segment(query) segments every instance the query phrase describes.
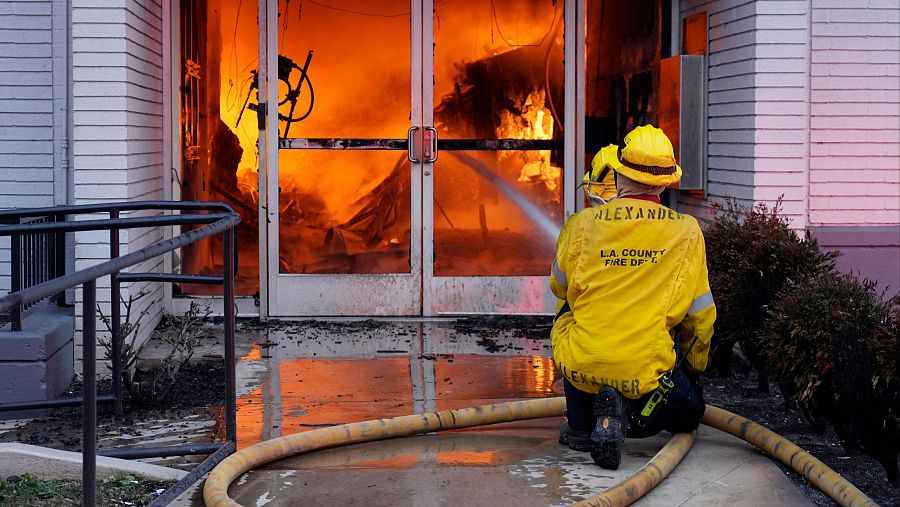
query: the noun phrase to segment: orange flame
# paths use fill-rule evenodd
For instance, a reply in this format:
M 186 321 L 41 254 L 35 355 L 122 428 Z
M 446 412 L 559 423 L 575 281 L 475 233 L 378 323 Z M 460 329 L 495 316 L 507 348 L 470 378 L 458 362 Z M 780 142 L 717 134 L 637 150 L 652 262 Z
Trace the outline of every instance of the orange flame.
M 301 66 L 309 50 L 314 51 L 308 74 L 313 88 L 302 82 L 294 111 L 304 111 L 315 97 L 308 118 L 291 126 L 290 137 L 401 139 L 411 123 L 411 22 L 408 2 L 401 0 L 342 0 L 339 6 L 279 1 L 278 52 Z M 279 200 L 282 271 L 301 273 L 374 273 L 405 272 L 409 270 L 410 206 L 410 170 L 403 151 L 279 150 Z M 485 120 L 465 116 L 455 133 L 477 138 L 553 139 L 555 127 L 549 90 L 550 55 L 561 62 L 560 39 L 562 20 L 561 2 L 530 2 L 522 0 L 469 1 L 435 5 L 434 97 L 437 104 L 456 93 L 462 67 L 470 62 L 521 52 L 533 60 L 532 84 L 509 88 L 508 95 L 514 109 L 498 109 L 494 131 L 478 133 L 470 126 Z M 252 72 L 258 66 L 256 4 L 225 2 L 220 7 L 221 69 L 220 118 L 237 137 L 243 151 L 236 171 L 237 191 L 249 209 L 256 208 L 259 164 L 257 115 L 243 106 L 257 102 Z M 443 192 L 444 213 L 457 216 L 453 226 L 471 229 L 529 231 L 530 221 L 488 188 L 466 196 L 466 188 L 436 182 L 436 192 Z M 500 174 L 520 187 L 522 192 L 548 209 L 558 207 L 561 200 L 560 167 L 552 162 L 550 150 L 534 151 L 508 151 L 491 154 Z M 289 116 L 288 83 L 279 80 L 279 114 Z M 481 221 L 467 212 L 480 204 L 484 212 Z M 301 75 L 295 68 L 290 78 L 290 86 L 297 87 Z M 503 84 L 503 75 L 489 78 Z M 481 110 L 476 114 L 491 115 L 491 111 Z

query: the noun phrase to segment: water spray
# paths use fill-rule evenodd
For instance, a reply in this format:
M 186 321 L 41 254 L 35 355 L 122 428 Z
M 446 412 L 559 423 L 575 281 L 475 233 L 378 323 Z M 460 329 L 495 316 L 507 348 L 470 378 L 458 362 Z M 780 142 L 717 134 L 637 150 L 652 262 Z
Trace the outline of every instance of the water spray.
M 551 244 L 555 245 L 561 228 L 542 210 L 505 180 L 497 176 L 493 170 L 481 161 L 465 153 L 450 151 L 448 153 L 470 167 L 478 174 L 486 179 L 506 196 L 527 216 L 535 223 Z

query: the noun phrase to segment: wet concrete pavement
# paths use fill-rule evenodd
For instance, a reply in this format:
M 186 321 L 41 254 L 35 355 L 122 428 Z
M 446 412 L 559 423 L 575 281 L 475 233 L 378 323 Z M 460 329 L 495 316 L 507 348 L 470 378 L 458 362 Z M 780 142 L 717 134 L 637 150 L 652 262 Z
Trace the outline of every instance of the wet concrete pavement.
M 533 397 L 552 396 L 553 372 L 549 340 L 509 334 L 492 338 L 457 333 L 452 322 L 442 323 L 377 323 L 372 327 L 348 323 L 338 326 L 312 324 L 268 331 L 267 341 L 259 345 L 259 360 L 265 364 L 258 386 L 238 400 L 238 430 L 239 448 L 267 439 L 322 426 Z M 245 357 L 244 362 L 257 355 L 255 348 Z
M 552 389 L 554 374 L 548 330 L 542 325 L 515 326 L 500 322 L 507 331 L 499 332 L 497 322 L 447 319 L 440 320 L 387 322 L 375 321 L 284 322 L 256 329 L 242 325 L 239 369 L 238 430 L 239 449 L 279 436 L 336 424 L 529 398 L 556 396 Z M 444 505 L 454 503 L 474 505 L 566 505 L 589 497 L 617 483 L 645 464 L 664 445 L 666 436 L 627 441 L 621 469 L 612 473 L 592 465 L 589 455 L 572 451 L 555 442 L 562 417 L 353 445 L 284 459 L 245 474 L 230 488 L 231 496 L 242 505 Z M 774 464 L 747 444 L 705 427 L 690 454 L 669 478 L 638 505 L 811 505 Z M 182 497 L 179 505 L 202 505 L 198 488 Z
M 607 471 L 593 465 L 588 454 L 568 450 L 545 436 L 557 429 L 549 420 L 542 425 L 506 431 L 482 430 L 425 436 L 362 444 L 281 460 L 245 474 L 231 487 L 231 497 L 243 505 L 356 505 L 401 506 L 457 505 L 528 506 L 568 505 L 592 496 L 614 485 L 644 465 L 666 443 L 663 436 L 627 442 L 622 467 L 616 471 Z M 742 443 L 713 430 L 702 430 L 698 441 L 688 456 L 669 478 L 635 505 L 644 506 L 672 506 L 679 505 L 720 506 L 725 505 L 748 506 L 812 505 L 773 464 Z

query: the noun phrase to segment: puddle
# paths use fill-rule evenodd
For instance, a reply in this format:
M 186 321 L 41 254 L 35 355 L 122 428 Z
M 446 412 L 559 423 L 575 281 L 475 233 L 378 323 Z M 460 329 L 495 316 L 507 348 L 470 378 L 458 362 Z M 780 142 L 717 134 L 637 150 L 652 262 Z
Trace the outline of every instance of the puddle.
M 509 401 L 515 399 L 554 396 L 551 387 L 555 379 L 549 337 L 548 318 L 524 317 L 521 323 L 511 317 L 480 317 L 476 318 L 393 321 L 358 320 L 336 321 L 274 321 L 265 326 L 253 321 L 239 321 L 236 337 L 238 360 L 236 367 L 238 440 L 239 449 L 280 436 L 338 424 Z M 150 418 L 100 416 L 97 442 L 101 448 L 207 443 L 224 437 L 223 406 L 192 409 L 189 401 L 180 400 L 177 408 L 156 410 Z M 411 449 L 388 456 L 340 457 L 341 466 L 373 467 L 450 466 L 492 466 L 512 459 L 510 452 L 444 441 L 437 449 Z M 76 450 L 81 442 L 76 413 L 70 420 L 43 421 L 8 421 L 0 424 L 0 432 L 14 439 L 22 426 L 32 424 L 31 432 L 65 432 L 64 448 Z M 548 429 L 535 422 L 516 422 L 492 427 L 496 435 L 555 435 L 555 428 Z M 191 469 L 203 456 L 143 459 L 155 464 Z M 221 355 L 221 339 L 209 338 L 195 352 L 195 357 Z M 153 363 L 168 352 L 159 343 L 150 343 L 142 360 Z M 421 439 L 417 446 L 433 442 Z
M 554 379 L 547 317 L 504 317 L 493 316 L 399 321 L 349 319 L 342 321 L 239 321 L 236 337 L 239 360 L 236 364 L 238 449 L 269 439 L 337 424 L 508 401 L 521 398 L 553 396 L 551 389 Z M 203 443 L 223 438 L 223 407 L 202 408 L 197 415 L 172 414 L 172 420 L 138 421 L 128 431 L 110 432 L 100 438 L 102 447 Z M 443 451 L 439 460 L 446 463 L 486 463 L 497 458 L 467 450 Z M 145 459 L 155 464 L 191 469 L 203 456 Z M 194 353 L 200 357 L 221 353 L 220 341 L 205 344 Z M 394 456 L 384 466 L 407 466 L 419 461 L 408 456 Z M 166 354 L 165 348 L 153 343 L 147 350 L 148 362 Z
M 490 339 L 476 332 L 470 322 L 461 327 L 454 321 L 432 323 L 363 321 L 342 323 L 307 321 L 302 323 L 282 323 L 266 330 L 242 358 L 238 369 L 250 373 L 255 385 L 244 383 L 237 403 L 238 447 L 243 448 L 271 438 L 331 425 L 497 402 L 513 399 L 552 395 L 553 370 L 548 337 L 535 336 L 529 329 L 492 330 Z
M 238 387 L 237 416 L 239 449 L 276 437 L 338 424 L 524 399 L 556 396 L 552 389 L 554 374 L 548 328 L 538 320 L 526 326 L 490 327 L 503 320 L 465 319 L 427 322 L 333 321 L 276 322 L 267 327 L 243 327 L 240 359 L 237 367 Z M 422 489 L 424 483 L 444 494 L 443 484 L 453 483 L 474 489 L 499 488 L 497 494 L 523 505 L 544 505 L 579 500 L 622 479 L 618 474 L 597 470 L 586 454 L 573 452 L 555 442 L 560 418 L 525 421 L 340 447 L 281 459 L 241 476 L 234 487 L 234 498 L 248 505 L 286 504 L 317 499 L 325 501 L 338 493 L 330 486 L 337 482 L 390 503 L 391 499 L 438 498 Z M 199 439 L 221 438 L 222 408 L 214 408 L 198 418 L 169 423 L 147 423 L 151 431 Z M 624 459 L 636 461 L 657 451 L 652 447 L 632 446 Z

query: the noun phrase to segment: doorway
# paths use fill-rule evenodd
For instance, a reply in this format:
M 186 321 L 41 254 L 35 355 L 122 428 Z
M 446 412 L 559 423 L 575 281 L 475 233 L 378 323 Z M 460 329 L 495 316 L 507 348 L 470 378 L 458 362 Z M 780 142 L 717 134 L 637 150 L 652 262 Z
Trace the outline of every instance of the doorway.
M 262 316 L 428 316 L 461 314 L 552 313 L 555 303 L 546 282 L 557 233 L 567 215 L 583 206 L 577 183 L 593 153 L 637 124 L 660 121 L 657 94 L 665 2 L 610 0 L 337 0 L 333 1 L 265 0 L 230 2 L 181 0 L 182 67 L 181 102 L 182 133 L 180 187 L 184 198 L 226 201 L 241 213 L 238 295 L 257 295 Z M 183 253 L 185 273 L 221 270 L 214 245 Z M 183 287 L 188 294 L 202 294 L 205 287 Z
M 270 315 L 432 315 L 486 313 L 542 313 L 552 311 L 554 302 L 546 287 L 546 272 L 554 256 L 555 237 L 564 219 L 563 165 L 564 79 L 564 2 L 517 0 L 435 2 L 394 0 L 302 3 L 282 0 L 267 3 L 266 27 L 268 112 L 266 131 L 272 133 L 266 146 L 268 203 L 266 211 L 268 306 Z

